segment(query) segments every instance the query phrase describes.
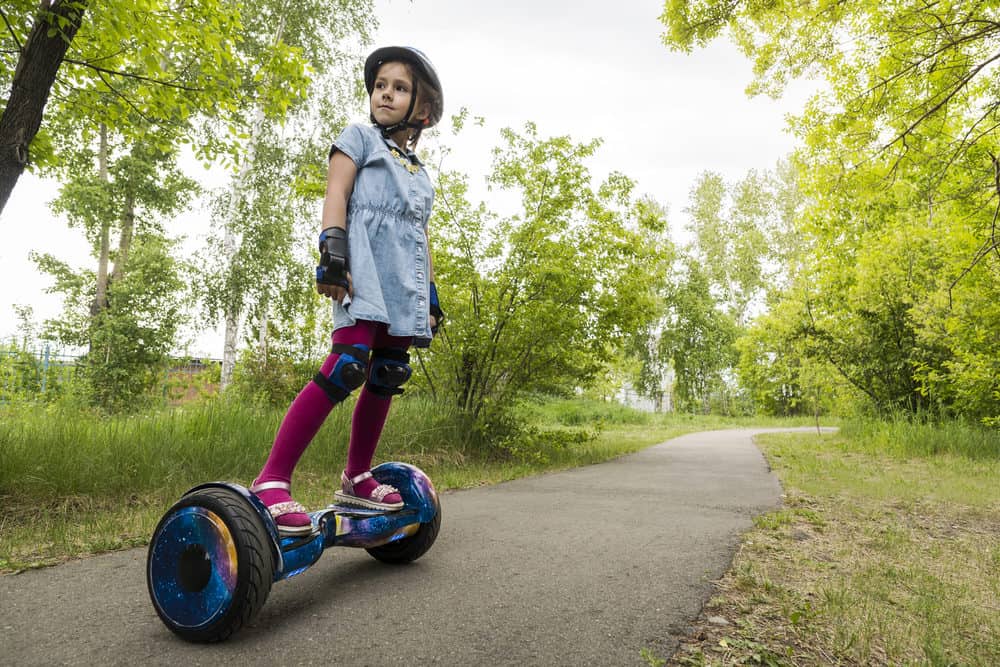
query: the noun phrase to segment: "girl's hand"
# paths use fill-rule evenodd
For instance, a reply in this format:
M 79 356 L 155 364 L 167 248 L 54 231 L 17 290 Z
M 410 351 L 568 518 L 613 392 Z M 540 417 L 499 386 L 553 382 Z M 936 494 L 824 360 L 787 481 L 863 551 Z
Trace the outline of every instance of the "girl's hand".
M 437 334 L 439 323 L 443 322 L 444 318 L 444 314 L 440 306 L 439 299 L 435 282 L 432 280 L 429 285 L 429 319 L 432 336 Z
M 342 304 L 345 297 L 349 295 L 353 300 L 353 283 L 351 273 L 347 271 L 346 276 L 349 287 L 346 289 L 339 285 L 326 284 L 317 282 L 316 284 L 318 293 L 322 295 L 327 296 Z

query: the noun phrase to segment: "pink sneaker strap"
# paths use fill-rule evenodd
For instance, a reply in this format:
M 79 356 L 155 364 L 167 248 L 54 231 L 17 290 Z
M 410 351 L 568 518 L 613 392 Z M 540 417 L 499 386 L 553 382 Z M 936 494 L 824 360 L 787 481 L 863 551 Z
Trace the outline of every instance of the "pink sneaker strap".
M 254 493 L 258 493 L 265 490 L 280 489 L 290 491 L 290 484 L 286 482 L 276 481 L 271 481 L 267 482 L 252 485 L 249 490 Z
M 353 486 L 370 478 L 372 478 L 372 474 L 370 471 L 366 471 L 352 478 L 348 478 L 345 471 L 343 477 L 351 486 L 353 489 Z

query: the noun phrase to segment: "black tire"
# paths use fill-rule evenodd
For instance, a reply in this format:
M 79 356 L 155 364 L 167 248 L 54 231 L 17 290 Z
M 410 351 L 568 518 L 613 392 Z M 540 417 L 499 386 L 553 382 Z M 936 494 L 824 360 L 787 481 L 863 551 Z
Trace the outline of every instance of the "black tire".
M 414 535 L 377 547 L 367 548 L 366 551 L 374 558 L 382 562 L 390 564 L 404 564 L 412 562 L 419 558 L 428 551 L 435 541 L 439 531 L 441 520 L 441 511 L 439 506 L 431 522 L 419 524 L 419 529 Z
M 167 627 L 185 640 L 193 642 L 216 642 L 225 640 L 251 620 L 263 606 L 269 594 L 274 574 L 274 560 L 271 540 L 261 518 L 247 500 L 234 490 L 220 487 L 200 489 L 184 496 L 161 518 L 150 543 L 147 561 L 147 586 L 156 612 Z

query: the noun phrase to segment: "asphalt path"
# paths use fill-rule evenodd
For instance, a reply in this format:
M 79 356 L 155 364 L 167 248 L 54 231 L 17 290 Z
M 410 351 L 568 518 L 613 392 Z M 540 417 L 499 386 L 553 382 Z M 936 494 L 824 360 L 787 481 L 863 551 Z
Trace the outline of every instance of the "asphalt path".
M 660 657 L 670 655 L 711 592 L 711 583 L 727 570 L 742 533 L 751 526 L 752 517 L 780 504 L 780 485 L 751 439 L 768 428 L 694 433 L 603 464 L 441 495 L 443 526 L 434 547 L 410 566 L 385 566 L 358 549 L 332 548 L 306 573 L 275 585 L 265 606 L 253 622 L 224 644 L 186 644 L 162 626 L 149 601 L 145 580 L 145 549 L 136 549 L 70 562 L 56 567 L 0 577 L 0 663 L 8 665 L 245 665 L 644 665 L 640 652 L 645 647 Z

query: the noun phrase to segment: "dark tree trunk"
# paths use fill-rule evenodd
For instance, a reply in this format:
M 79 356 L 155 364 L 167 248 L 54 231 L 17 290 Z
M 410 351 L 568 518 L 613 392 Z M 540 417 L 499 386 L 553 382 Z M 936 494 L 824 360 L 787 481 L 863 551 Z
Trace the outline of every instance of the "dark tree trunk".
M 15 71 L 9 98 L 0 120 L 0 213 L 5 206 L 16 183 L 29 160 L 29 146 L 39 129 L 51 88 L 69 45 L 79 28 L 87 4 L 86 0 L 55 0 L 51 4 L 46 0 L 41 0 L 32 31 L 23 47 Z M 61 26 L 58 17 L 69 22 Z M 49 37 L 49 29 L 55 27 L 55 32 Z
M 126 194 L 122 218 L 118 249 L 112 273 L 111 282 L 113 284 L 120 281 L 124 277 L 134 235 L 135 221 L 135 193 L 130 191 Z

